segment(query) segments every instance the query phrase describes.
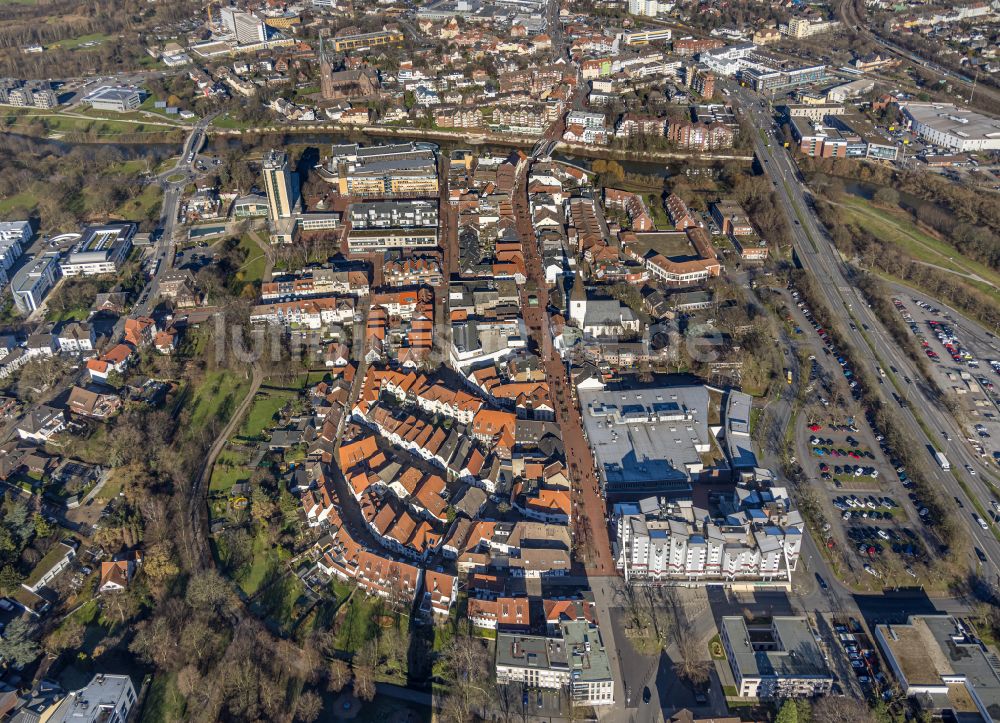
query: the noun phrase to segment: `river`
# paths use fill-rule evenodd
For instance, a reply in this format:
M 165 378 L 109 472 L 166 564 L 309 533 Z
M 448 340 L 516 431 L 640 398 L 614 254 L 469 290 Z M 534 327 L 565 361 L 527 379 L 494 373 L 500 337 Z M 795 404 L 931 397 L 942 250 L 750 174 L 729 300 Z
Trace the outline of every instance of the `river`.
M 390 143 L 393 139 L 367 135 L 358 132 L 346 133 L 283 133 L 256 136 L 252 145 L 258 148 L 273 145 L 289 148 L 317 148 L 321 157 L 326 155 L 326 149 L 335 144 L 358 142 L 367 145 Z M 87 143 L 7 134 L 25 141 L 58 149 L 63 152 L 75 147 L 110 148 L 117 150 L 127 159 L 150 157 L 160 160 L 177 154 L 180 146 L 169 143 L 139 143 L 113 142 Z M 703 161 L 693 158 L 689 161 L 654 162 L 632 161 L 617 161 L 628 174 L 667 178 L 681 174 L 704 173 L 715 176 L 724 164 L 720 161 Z M 207 145 L 207 149 L 237 149 L 249 144 L 246 139 L 234 136 L 210 136 Z M 513 143 L 475 146 L 476 152 L 503 155 L 515 149 L 531 150 L 522 144 Z M 553 159 L 589 170 L 596 159 L 569 154 L 556 153 Z M 445 152 L 466 147 L 462 142 L 437 142 L 438 146 Z
M 875 184 L 857 181 L 844 181 L 843 186 L 845 192 L 865 199 L 871 201 L 878 190 L 886 187 Z M 899 198 L 899 205 L 908 212 L 915 213 L 918 206 L 927 202 L 914 195 L 897 190 Z

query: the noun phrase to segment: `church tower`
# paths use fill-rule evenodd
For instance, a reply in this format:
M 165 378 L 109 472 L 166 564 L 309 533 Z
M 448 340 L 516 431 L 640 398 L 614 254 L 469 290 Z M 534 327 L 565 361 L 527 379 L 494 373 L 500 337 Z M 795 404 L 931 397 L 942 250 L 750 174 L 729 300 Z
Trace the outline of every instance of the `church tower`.
M 579 328 L 583 328 L 586 315 L 587 295 L 583 284 L 581 272 L 576 272 L 570 298 L 569 310 L 570 320 L 576 324 Z

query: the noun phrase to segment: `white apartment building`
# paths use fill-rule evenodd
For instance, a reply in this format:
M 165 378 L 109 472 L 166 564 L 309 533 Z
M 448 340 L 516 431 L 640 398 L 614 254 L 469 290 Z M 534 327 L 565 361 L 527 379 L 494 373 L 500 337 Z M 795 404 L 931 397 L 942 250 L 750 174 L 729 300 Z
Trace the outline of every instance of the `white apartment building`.
M 601 706 L 614 704 L 613 681 L 608 657 L 598 628 L 584 619 L 560 622 L 556 636 L 547 636 L 498 633 L 495 663 L 498 684 L 518 683 L 531 688 L 557 689 L 568 688 L 572 706 Z
M 85 230 L 64 261 L 59 264 L 63 276 L 116 274 L 132 249 L 132 239 L 138 227 L 132 223 L 91 226 Z
M 615 505 L 617 566 L 624 571 L 626 578 L 656 582 L 679 581 L 693 583 L 738 584 L 742 581 L 769 582 L 787 584 L 796 568 L 802 541 L 802 521 L 798 511 L 788 509 L 788 499 L 772 497 L 767 503 L 762 500 L 714 516 L 685 500 L 668 504 L 656 498 L 648 498 L 636 503 L 626 502 Z
M 577 125 L 581 125 L 584 129 L 605 130 L 605 114 L 593 113 L 582 111 L 570 111 L 566 117 L 566 126 Z
M 348 213 L 353 229 L 370 229 L 435 227 L 438 222 L 438 213 L 437 202 L 421 200 L 406 201 L 384 201 L 360 202 L 351 204 Z
M 656 0 L 629 0 L 628 5 L 628 12 L 633 15 L 645 16 L 650 17 L 654 17 L 658 15 L 660 11 L 660 3 Z
M 121 675 L 97 674 L 85 688 L 72 692 L 62 700 L 48 719 L 49 723 L 126 723 L 137 700 L 136 692 L 129 676 Z
M 57 340 L 60 351 L 72 353 L 89 352 L 94 350 L 96 337 L 94 329 L 88 322 L 73 322 L 65 325 L 58 333 Z
M 353 321 L 355 314 L 354 297 L 320 297 L 262 304 L 253 307 L 250 316 L 251 323 L 269 323 L 282 325 L 291 328 L 318 330 L 332 324 Z
M 698 60 L 710 70 L 718 74 L 729 76 L 734 76 L 749 62 L 750 58 L 758 47 L 753 43 L 743 43 L 739 44 L 712 49 L 699 53 Z
M 226 32 L 236 37 L 238 45 L 251 45 L 267 41 L 267 32 L 263 21 L 255 15 L 237 9 L 233 7 L 223 7 L 221 11 L 221 19 Z
M 791 37 L 800 39 L 831 31 L 840 27 L 840 21 L 827 21 L 802 17 L 792 17 L 784 29 L 786 34 Z
M 24 248 L 30 240 L 33 234 L 29 221 L 12 221 L 10 222 L 0 222 L 0 266 L 5 271 L 10 269 L 14 263 L 23 253 Z
M 36 311 L 59 277 L 59 252 L 50 252 L 34 257 L 15 274 L 11 281 L 11 288 L 16 308 L 24 314 L 29 314 Z
M 799 616 L 776 616 L 769 627 L 753 627 L 753 635 L 742 617 L 729 616 L 721 618 L 720 637 L 733 673 L 738 696 L 766 700 L 811 697 L 827 693 L 832 689 L 833 677 L 806 618 Z

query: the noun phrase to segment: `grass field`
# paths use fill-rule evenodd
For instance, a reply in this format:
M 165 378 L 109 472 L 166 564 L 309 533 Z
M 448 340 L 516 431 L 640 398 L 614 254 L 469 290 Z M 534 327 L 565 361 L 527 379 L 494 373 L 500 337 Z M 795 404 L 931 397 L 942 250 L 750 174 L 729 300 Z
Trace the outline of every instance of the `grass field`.
M 249 386 L 248 380 L 231 372 L 225 371 L 216 371 L 208 374 L 193 395 L 189 403 L 191 411 L 190 428 L 195 429 L 203 427 L 213 419 L 225 420 L 231 415 L 244 397 Z
M 248 124 L 230 117 L 228 113 L 224 113 L 213 120 L 212 125 L 221 129 L 231 130 L 236 129 L 243 129 L 250 126 Z
M 161 209 L 163 196 L 162 190 L 158 185 L 150 183 L 134 198 L 121 205 L 114 213 L 128 219 L 151 219 L 159 215 Z
M 266 541 L 262 535 L 258 535 L 254 538 L 253 553 L 253 563 L 248 573 L 239 583 L 240 588 L 249 596 L 254 595 L 260 588 L 267 577 L 277 569 L 278 561 L 275 552 L 267 547 Z
M 984 265 L 964 257 L 955 249 L 945 242 L 930 235 L 920 229 L 901 212 L 895 213 L 875 207 L 865 200 L 857 197 L 849 197 L 843 205 L 843 209 L 849 221 L 864 229 L 873 235 L 896 245 L 918 260 L 965 275 L 974 275 L 983 281 L 970 278 L 964 280 L 987 293 L 1000 294 L 1000 274 Z
M 171 723 L 184 720 L 186 706 L 184 697 L 180 693 L 177 687 L 175 674 L 159 673 L 154 678 L 149 690 L 148 696 L 142 711 L 142 723 Z
M 254 400 L 248 413 L 239 431 L 239 435 L 245 438 L 254 439 L 261 437 L 264 431 L 272 425 L 275 415 L 290 401 L 297 397 L 297 393 L 272 390 L 266 390 L 258 393 Z
M 306 606 L 303 597 L 305 589 L 300 579 L 292 573 L 281 574 L 285 571 L 276 563 L 263 578 L 269 583 L 265 589 L 261 590 L 252 607 L 255 613 L 277 625 L 283 632 L 288 632 L 305 611 Z
M 71 50 L 84 49 L 84 50 L 96 47 L 109 40 L 110 36 L 100 33 L 95 33 L 81 36 L 76 38 L 59 41 L 48 46 L 48 49 L 67 49 Z
M 374 638 L 376 634 L 376 623 L 374 618 L 381 608 L 380 600 L 372 599 L 361 593 L 355 593 L 351 598 L 348 604 L 342 609 L 340 621 L 336 634 L 336 648 L 342 652 L 353 653 L 361 649 L 364 643 Z
M 46 319 L 51 322 L 58 323 L 68 321 L 83 321 L 88 317 L 90 309 L 78 308 L 64 310 L 59 312 L 55 312 L 51 310 L 46 310 Z
M 94 496 L 99 500 L 109 500 L 114 498 L 121 492 L 128 477 L 128 473 L 126 468 L 120 467 L 112 469 L 105 483 L 99 492 Z
M 89 111 L 72 115 L 67 115 L 58 111 L 46 110 L 4 108 L 0 115 L 0 122 L 5 130 L 38 133 L 31 125 L 42 121 L 48 134 L 91 133 L 99 137 L 111 137 L 124 134 L 155 134 L 160 137 L 169 137 L 175 134 L 179 137 L 183 130 L 164 123 L 148 119 L 139 114 L 123 114 L 105 115 Z
M 643 237 L 639 239 L 636 245 L 636 250 L 640 255 L 644 255 L 650 250 L 668 257 L 692 256 L 696 255 L 694 249 L 683 232 L 670 232 L 670 236 L 660 236 L 654 239 Z
M 252 471 L 248 468 L 242 465 L 235 465 L 231 466 L 223 464 L 217 461 L 213 469 L 209 488 L 211 492 L 228 493 L 233 486 L 238 483 L 248 481 L 252 475 Z
M 139 110 L 162 117 L 164 120 L 175 123 L 182 123 L 189 122 L 182 118 L 178 113 L 170 114 L 166 113 L 166 108 L 157 108 L 155 104 L 160 100 L 166 100 L 166 98 L 158 98 L 150 94 L 139 106 Z M 150 58 L 155 66 L 159 66 L 161 64 L 154 59 Z M 149 56 L 144 54 L 145 58 Z
M 16 209 L 20 209 L 33 210 L 38 204 L 38 197 L 33 191 L 24 190 L 5 199 L 0 200 L 0 214 L 7 214 Z
M 246 251 L 247 254 L 245 262 L 237 274 L 237 278 L 241 281 L 248 283 L 256 283 L 262 280 L 266 266 L 266 258 L 263 250 L 250 234 L 246 234 L 241 237 L 239 246 Z

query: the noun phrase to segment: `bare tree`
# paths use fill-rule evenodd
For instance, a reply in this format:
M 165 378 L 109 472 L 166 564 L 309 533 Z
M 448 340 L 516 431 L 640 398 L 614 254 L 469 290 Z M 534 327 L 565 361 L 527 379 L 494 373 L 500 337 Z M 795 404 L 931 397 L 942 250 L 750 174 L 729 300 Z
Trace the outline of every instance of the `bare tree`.
M 330 692 L 340 692 L 351 680 L 351 671 L 349 666 L 343 660 L 335 659 L 330 662 L 327 671 L 327 690 Z
M 375 697 L 375 665 L 377 661 L 377 651 L 375 641 L 369 641 L 355 657 L 353 668 L 354 678 L 354 693 L 359 699 L 370 702 Z
M 499 719 L 505 723 L 510 723 L 522 708 L 523 685 L 519 683 L 510 683 L 508 684 L 497 684 L 493 708 Z
M 817 701 L 812 707 L 812 723 L 874 723 L 875 719 L 866 705 L 861 701 L 847 697 L 826 696 Z
M 301 694 L 295 703 L 295 720 L 304 723 L 312 723 L 318 719 L 322 713 L 323 707 L 323 702 L 321 697 L 316 692 L 308 691 Z
M 661 590 L 666 609 L 672 614 L 674 638 L 677 644 L 678 658 L 674 666 L 675 673 L 694 687 L 703 686 L 709 679 L 711 664 L 705 655 L 708 650 L 702 650 L 689 614 L 686 602 L 682 600 L 676 588 L 666 587 Z
M 487 650 L 482 641 L 468 635 L 458 635 L 442 656 L 443 676 L 448 683 L 448 692 L 443 701 L 440 712 L 443 720 L 458 723 L 473 719 L 476 713 L 482 709 L 497 692 L 496 687 L 491 680 L 493 667 Z

